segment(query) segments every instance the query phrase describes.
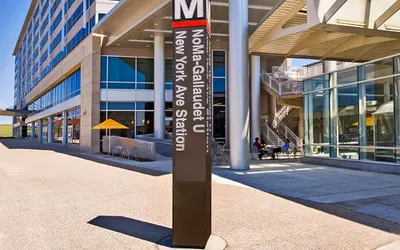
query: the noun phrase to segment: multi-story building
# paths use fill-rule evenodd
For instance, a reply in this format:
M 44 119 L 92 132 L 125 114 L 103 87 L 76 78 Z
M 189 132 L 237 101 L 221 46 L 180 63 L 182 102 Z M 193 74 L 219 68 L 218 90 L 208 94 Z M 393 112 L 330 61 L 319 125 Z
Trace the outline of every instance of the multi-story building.
M 77 64 L 68 64 L 68 58 L 76 57 L 76 52 L 83 56 L 80 50 L 84 47 L 81 43 L 84 39 L 91 35 L 93 26 L 110 11 L 119 1 L 115 0 L 32 0 L 30 8 L 14 51 L 15 61 L 14 104 L 16 109 L 28 110 L 31 116 L 39 118 L 28 127 L 34 131 L 41 131 L 34 136 L 40 136 L 43 141 L 62 141 L 63 136 L 61 130 L 63 125 L 61 117 L 69 119 L 70 126 L 68 134 L 69 138 L 64 138 L 64 143 L 75 143 L 80 141 L 73 136 L 78 137 L 80 124 L 79 119 L 80 113 L 79 108 L 81 89 L 81 67 Z M 51 118 L 41 116 L 57 105 L 76 98 L 74 110 L 69 110 L 55 115 Z M 27 117 L 22 120 L 15 120 L 20 127 L 15 133 L 27 133 L 24 121 Z M 40 125 L 40 130 L 34 128 Z
M 29 134 L 44 143 L 59 142 L 66 144 L 79 144 L 81 149 L 96 152 L 100 150 L 101 136 L 91 128 L 107 118 L 112 118 L 124 124 L 129 130 L 112 132 L 121 136 L 134 137 L 149 134 L 159 139 L 172 130 L 173 98 L 171 0 L 123 0 L 119 1 L 103 0 L 33 0 L 15 49 L 15 109 L 29 110 L 29 115 L 15 121 L 15 133 Z M 311 139 L 310 127 L 317 124 L 318 115 L 313 116 L 314 122 L 310 123 L 310 105 L 304 107 L 303 82 L 307 90 L 305 99 L 313 93 L 305 78 L 337 70 L 347 64 L 336 64 L 329 61 L 350 61 L 360 63 L 395 54 L 400 50 L 399 5 L 391 0 L 380 1 L 360 0 L 355 1 L 315 0 L 211 0 L 211 8 L 213 83 L 213 138 L 229 144 L 231 151 L 231 166 L 236 169 L 248 168 L 249 138 L 261 137 L 269 144 L 280 144 L 284 136 L 297 144 L 302 144 L 304 135 L 309 153 L 323 147 Z M 302 72 L 290 67 L 292 60 L 288 58 L 309 58 L 325 60 Z M 375 146 L 360 144 L 350 146 L 361 150 Z M 326 147 L 338 148 L 335 144 L 324 145 L 323 153 L 327 155 Z M 357 78 L 354 85 L 364 81 Z M 324 90 L 337 86 L 324 86 Z M 396 145 L 387 150 L 396 150 Z M 386 76 L 394 77 L 392 72 Z

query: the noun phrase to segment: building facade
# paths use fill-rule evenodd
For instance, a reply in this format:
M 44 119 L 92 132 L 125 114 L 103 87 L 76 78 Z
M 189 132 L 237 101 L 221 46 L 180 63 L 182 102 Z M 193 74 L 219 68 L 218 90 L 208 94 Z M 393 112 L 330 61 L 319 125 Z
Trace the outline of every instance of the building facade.
M 307 156 L 322 157 L 394 163 L 400 163 L 400 91 L 400 60 L 399 56 L 392 56 L 340 70 L 318 75 L 304 81 L 304 91 L 305 151 Z
M 291 58 L 310 58 L 328 60 L 363 62 L 397 53 L 400 48 L 400 34 L 394 25 L 400 17 L 390 1 L 357 1 L 313 0 L 250 0 L 246 1 L 226 0 L 211 0 L 213 107 L 213 139 L 227 144 L 231 151 L 231 168 L 236 169 L 248 169 L 250 141 L 259 136 L 269 145 L 280 145 L 287 138 L 294 144 L 306 144 L 307 154 L 344 157 L 351 153 L 342 153 L 351 148 L 356 152 L 375 147 L 383 151 L 357 155 L 359 159 L 387 159 L 379 156 L 385 150 L 398 150 L 396 145 L 381 145 L 381 135 L 371 133 L 371 127 L 360 122 L 360 126 L 346 118 L 344 124 L 332 125 L 332 108 L 350 104 L 352 93 L 347 94 L 343 104 L 340 92 L 336 97 L 330 94 L 340 90 L 341 84 L 333 85 L 336 73 L 321 76 L 322 66 L 316 65 L 308 70 L 324 80 L 293 79 L 291 74 L 300 72 L 291 69 Z M 76 145 L 83 151 L 99 152 L 101 148 L 101 136 L 104 132 L 92 131 L 93 127 L 106 119 L 111 118 L 127 126 L 128 130 L 111 132 L 116 135 L 133 138 L 149 135 L 161 140 L 172 128 L 173 100 L 171 0 L 149 0 L 145 1 L 127 0 L 33 0 L 14 51 L 15 59 L 15 84 L 14 109 L 27 111 L 28 115 L 14 118 L 14 135 L 32 137 L 43 143 L 58 143 Z M 373 78 L 367 73 L 359 73 L 367 66 L 356 66 L 356 72 L 344 87 L 363 85 L 367 79 L 380 80 L 382 75 Z M 384 104 L 396 99 L 394 88 L 384 87 L 383 99 L 359 104 L 358 108 L 374 104 L 377 110 Z M 373 135 L 373 146 L 366 135 L 356 141 L 352 135 L 360 132 Z M 343 149 L 340 143 L 343 138 L 348 138 L 354 144 Z M 385 72 L 383 76 L 394 79 L 397 71 L 394 65 L 393 72 Z M 367 118 L 383 121 L 377 114 L 366 112 Z M 323 108 L 319 105 L 321 88 L 328 93 L 326 98 L 322 92 Z M 329 124 L 320 125 L 322 117 L 330 119 Z M 348 15 L 353 9 L 357 9 L 357 15 Z M 365 93 L 366 100 L 373 94 Z M 361 111 L 353 116 L 361 117 Z M 324 110 L 318 114 L 317 109 Z

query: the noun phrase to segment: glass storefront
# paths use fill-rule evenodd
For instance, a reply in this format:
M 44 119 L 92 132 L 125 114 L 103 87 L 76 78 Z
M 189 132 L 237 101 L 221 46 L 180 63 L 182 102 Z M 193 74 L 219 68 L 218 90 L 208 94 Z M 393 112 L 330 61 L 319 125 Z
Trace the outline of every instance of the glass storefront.
M 149 89 L 154 89 L 154 58 L 147 58 L 108 56 L 102 56 L 101 61 L 101 89 L 136 89 L 140 90 Z M 154 105 L 145 107 L 138 102 L 101 102 L 101 120 L 104 121 L 107 117 L 119 121 L 130 128 L 128 131 L 113 131 L 112 134 L 129 137 L 134 137 L 138 135 L 154 133 Z M 227 70 L 227 56 L 226 51 L 216 50 L 213 53 L 213 91 L 214 95 L 213 102 L 214 119 L 213 122 L 213 133 L 214 139 L 221 141 L 225 141 L 227 132 L 226 122 L 227 118 L 226 114 L 227 110 L 226 106 Z M 173 90 L 173 70 L 172 59 L 165 59 L 165 90 Z M 173 104 L 167 102 L 165 109 L 165 128 L 170 134 L 173 129 L 172 123 L 173 111 Z
M 227 129 L 226 128 L 226 102 L 227 102 L 226 98 L 227 74 L 226 55 L 226 51 L 222 51 L 214 50 L 213 53 L 213 96 L 213 133 L 214 140 L 221 141 L 225 142 L 226 138 Z
M 101 123 L 107 119 L 112 119 L 128 127 L 128 130 L 112 130 L 110 135 L 114 135 L 124 137 L 134 138 L 138 135 L 153 134 L 154 132 L 154 102 L 101 102 L 100 106 L 101 108 Z M 166 107 L 171 106 L 171 103 L 166 103 Z M 101 134 L 105 134 L 105 132 Z
M 339 71 L 305 80 L 304 85 L 305 153 L 310 156 L 331 157 L 345 159 L 377 161 L 381 162 L 400 163 L 399 151 L 400 147 L 400 102 L 399 85 L 400 61 L 397 56 L 376 61 Z
M 68 144 L 80 144 L 80 123 L 81 109 L 79 108 L 78 108 L 71 110 L 67 111 L 67 118 L 65 118 L 69 121 L 67 123 L 68 125 Z
M 42 122 L 42 143 L 47 143 L 48 141 L 48 119 L 43 119 Z
M 64 118 L 61 113 L 57 115 L 53 116 L 52 120 L 53 136 L 53 142 L 58 143 L 62 143 L 63 135 L 63 122 Z

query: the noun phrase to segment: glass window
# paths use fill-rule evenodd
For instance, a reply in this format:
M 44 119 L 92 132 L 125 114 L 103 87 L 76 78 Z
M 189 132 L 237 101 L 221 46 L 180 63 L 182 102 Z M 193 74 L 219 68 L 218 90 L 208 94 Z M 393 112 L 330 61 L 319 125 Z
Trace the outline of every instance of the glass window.
M 213 78 L 213 89 L 214 93 L 224 93 L 226 92 L 226 88 L 225 79 L 227 78 Z
M 54 116 L 52 121 L 53 129 L 53 141 L 57 143 L 62 143 L 63 133 L 63 117 L 61 114 L 57 114 L 59 115 Z
M 339 88 L 337 89 L 338 95 L 338 117 L 339 115 L 338 124 L 339 144 L 343 144 L 358 145 L 358 140 L 359 132 L 358 128 L 359 114 L 359 109 L 358 86 L 348 86 L 350 87 Z
M 327 90 L 325 91 L 321 91 L 306 95 L 307 101 L 305 102 L 307 106 L 305 110 L 308 119 L 307 123 L 308 133 L 308 144 L 324 144 L 329 145 L 330 139 L 330 106 L 329 91 Z M 325 147 L 321 145 L 322 146 L 314 146 L 309 149 L 309 154 L 314 155 L 318 155 L 326 157 L 329 157 L 330 153 L 329 147 Z
M 108 62 L 108 79 L 109 81 L 130 82 L 134 82 L 135 80 L 136 67 L 135 66 L 135 59 L 133 58 L 113 57 L 109 57 Z
M 226 66 L 225 51 L 213 51 L 213 76 L 216 77 L 226 77 Z
M 136 110 L 154 110 L 154 102 L 137 102 L 136 105 Z
M 108 119 L 112 119 L 124 125 L 130 129 L 126 130 L 111 130 L 111 135 L 113 135 L 123 137 L 134 138 L 135 136 L 135 112 L 131 111 L 127 112 L 123 112 L 111 111 L 112 112 L 108 112 Z
M 152 59 L 138 58 L 137 61 L 138 72 L 137 75 L 137 82 L 142 82 L 140 83 L 149 82 L 154 82 L 154 60 Z
M 363 84 L 359 87 L 365 88 L 366 110 L 366 121 L 364 125 L 366 133 L 366 146 L 389 147 L 395 147 L 395 130 L 394 107 L 393 95 L 394 91 L 393 81 L 392 77 L 387 79 L 383 79 Z M 390 162 L 395 162 L 395 155 L 393 150 L 380 149 L 376 149 L 373 151 L 367 150 L 366 154 L 366 158 L 370 160 Z
M 214 106 L 214 118 L 213 129 L 214 139 L 217 140 L 224 140 L 226 137 L 226 113 L 225 106 Z
M 357 76 L 358 76 L 357 71 L 357 67 L 353 67 L 345 70 L 339 71 L 337 73 L 337 83 L 338 85 L 345 84 L 354 83 L 358 81 Z
M 135 102 L 111 102 L 105 103 L 107 102 L 101 102 L 100 106 L 101 110 L 105 110 L 108 108 L 109 111 L 110 110 L 129 110 L 134 111 L 135 109 Z M 105 105 L 107 105 L 108 103 L 108 107 Z
M 102 83 L 103 81 L 107 81 L 107 57 L 103 56 L 101 58 L 101 79 Z
M 371 63 L 364 66 L 365 75 L 363 79 L 361 80 L 368 80 L 380 77 L 388 76 L 393 74 L 393 67 L 394 67 L 392 58 L 388 58 L 390 59 L 387 59 Z
M 166 59 L 165 62 L 165 82 L 168 83 L 172 84 L 173 82 L 173 60 L 171 59 Z
M 171 102 L 166 102 L 165 105 L 165 128 L 167 132 L 172 133 L 173 131 L 173 103 Z M 168 139 L 167 137 L 166 139 Z M 170 137 L 169 139 L 171 139 Z
M 139 135 L 146 134 L 150 134 L 154 133 L 154 112 L 141 111 L 137 111 L 136 114 L 136 134 Z

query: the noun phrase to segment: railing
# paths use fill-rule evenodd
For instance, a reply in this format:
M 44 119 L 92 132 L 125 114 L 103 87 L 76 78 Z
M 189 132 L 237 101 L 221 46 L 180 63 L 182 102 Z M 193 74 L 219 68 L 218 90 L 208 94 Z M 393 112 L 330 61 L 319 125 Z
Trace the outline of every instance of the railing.
M 303 83 L 292 79 L 283 73 L 282 72 L 268 73 L 262 70 L 261 75 L 261 80 L 264 85 L 268 88 L 272 90 L 280 96 L 288 95 L 301 94 L 303 91 Z
M 361 63 L 347 62 L 337 62 L 337 70 L 345 69 L 346 68 L 356 66 L 360 64 Z
M 277 66 L 273 66 L 272 69 L 272 73 L 274 74 L 279 73 L 277 74 L 283 75 L 290 78 L 291 79 L 295 80 L 300 81 L 307 77 L 307 68 L 305 67 L 295 67 Z
M 292 109 L 291 107 L 287 106 L 283 106 L 276 114 L 275 116 L 280 120 L 283 120 L 289 113 Z
M 277 135 L 275 131 L 268 126 L 268 122 L 267 119 L 261 119 L 261 132 L 267 141 L 267 144 L 270 146 L 280 146 L 284 144 L 284 143 L 281 138 Z
M 302 140 L 288 127 L 276 116 L 275 117 L 273 121 L 272 126 L 275 129 L 287 139 L 289 139 L 290 142 L 295 144 L 297 146 L 302 146 Z

